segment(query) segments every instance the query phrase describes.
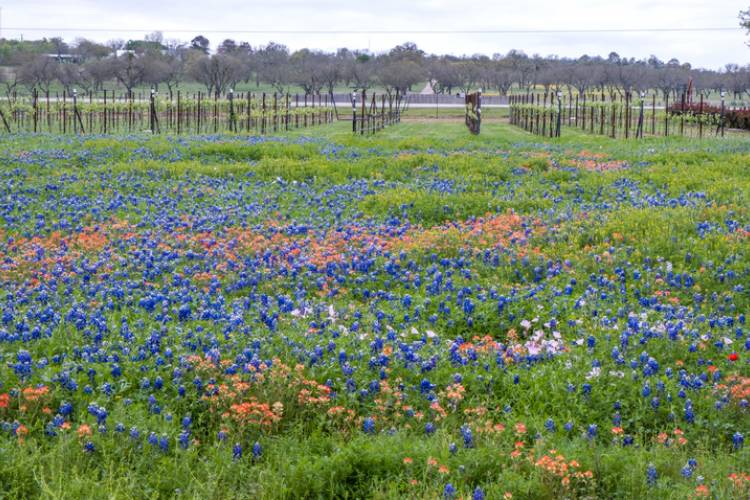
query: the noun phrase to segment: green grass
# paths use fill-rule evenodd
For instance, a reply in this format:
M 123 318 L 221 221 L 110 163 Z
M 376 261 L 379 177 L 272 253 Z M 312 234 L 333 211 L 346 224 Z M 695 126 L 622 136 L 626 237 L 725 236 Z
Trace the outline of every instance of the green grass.
M 426 120 L 428 111 L 409 110 L 409 119 L 370 136 L 353 136 L 346 121 L 257 142 L 248 138 L 2 136 L 0 178 L 4 186 L 0 237 L 4 312 L 14 306 L 0 333 L 34 322 L 45 304 L 68 313 L 73 300 L 90 314 L 102 311 L 110 328 L 103 341 L 93 341 L 93 323 L 77 329 L 72 318 L 57 323 L 49 337 L 0 343 L 0 391 L 45 384 L 53 388 L 48 404 L 55 410 L 63 400 L 74 402 L 73 429 L 51 438 L 43 433 L 50 416 L 33 406 L 20 412 L 14 399 L 10 409 L 0 408 L 0 423 L 23 422 L 31 430 L 23 441 L 0 429 L 0 498 L 441 498 L 447 483 L 469 499 L 477 487 L 489 498 L 691 498 L 702 478 L 714 498 L 747 499 L 748 490 L 733 488 L 729 473 L 750 474 L 750 446 L 733 450 L 731 435 L 742 431 L 748 440 L 748 410 L 734 401 L 717 411 L 718 387 L 690 390 L 696 422 L 687 424 L 677 373 L 707 374 L 707 361 L 728 376 L 748 377 L 746 327 L 738 315 L 750 312 L 750 240 L 724 230 L 728 220 L 750 228 L 750 141 L 744 136 L 701 140 L 668 137 L 625 141 L 566 130 L 560 140 L 538 137 L 491 119 L 473 136 L 456 120 Z M 175 243 L 174 256 L 160 246 L 175 242 L 153 220 L 224 242 L 226 228 L 308 227 L 301 250 L 353 227 L 407 228 L 417 235 L 402 256 L 396 244 L 390 252 L 354 253 L 373 262 L 365 271 L 355 269 L 355 260 L 313 272 L 308 266 L 274 272 L 260 264 L 242 277 L 240 269 L 217 271 L 224 245 L 199 249 L 188 259 Z M 336 403 L 355 412 L 354 422 L 332 421 L 326 407 L 301 404 L 292 377 L 255 382 L 250 393 L 260 401 L 284 402 L 284 420 L 269 428 L 231 427 L 226 443 L 216 438 L 226 423 L 190 385 L 194 377 L 231 383 L 222 369 L 187 368 L 177 358 L 216 349 L 231 363 L 259 338 L 261 359 L 277 358 L 319 384 L 331 380 L 339 392 Z M 37 283 L 12 266 L 24 254 L 13 246 L 66 218 L 77 222 L 53 229 L 74 237 L 82 226 L 128 221 L 136 236 L 101 253 L 75 254 L 74 269 L 41 299 Z M 466 364 L 450 363 L 449 343 L 489 335 L 497 343 L 524 342 L 522 319 L 539 318 L 533 329 L 554 318 L 569 350 L 543 362 L 510 362 L 499 368 L 495 352 L 480 353 Z M 169 322 L 136 306 L 147 291 L 168 296 L 179 276 L 218 272 L 222 288 L 210 293 L 197 281 L 179 292 L 193 296 L 197 307 L 212 302 L 225 316 L 177 321 L 175 296 L 166 308 Z M 377 337 L 395 352 L 385 370 L 391 389 L 403 383 L 403 400 L 387 390 L 379 394 L 383 401 L 346 391 L 338 351 L 347 351 L 359 390 L 381 377 L 368 361 L 384 351 L 370 343 Z M 276 311 L 275 297 L 301 295 L 320 310 L 308 319 L 281 313 L 277 331 L 268 329 L 259 318 L 261 294 L 271 298 L 267 311 Z M 593 479 L 567 487 L 534 462 L 552 449 L 578 463 Z M 527 244 L 503 242 L 490 248 L 477 242 L 480 236 L 505 237 L 505 230 L 479 224 L 515 214 L 523 221 Z M 38 368 L 23 381 L 12 367 L 18 349 L 28 349 L 36 361 L 65 353 L 65 361 Z M 86 407 L 94 400 L 108 408 L 107 432 L 78 438 L 80 424 L 96 426 Z M 624 365 L 612 359 L 631 313 L 649 326 L 631 335 Z M 634 446 L 623 447 L 611 430 L 615 401 Z M 448 410 L 444 419 L 432 411 L 419 389 L 424 378 Z M 452 409 L 441 394 L 461 374 L 466 397 Z M 176 443 L 182 415 L 193 416 L 191 437 L 199 441 L 181 450 Z M 93 393 L 65 391 L 55 379 L 63 369 Z M 642 351 L 659 361 L 660 371 L 649 379 L 637 362 Z M 112 362 L 82 349 L 119 353 L 123 376 L 111 376 Z M 657 393 L 658 382 L 666 385 L 658 409 L 641 395 L 644 381 Z M 452 288 L 433 295 L 425 286 L 439 269 Z M 744 329 L 734 342 L 741 362 L 727 361 L 728 348 L 713 344 Z M 170 437 L 170 451 L 164 452 L 144 441 L 149 431 Z M 684 430 L 686 444 L 659 445 L 659 433 Z M 421 317 L 405 324 L 403 300 L 407 295 L 421 311 Z M 476 307 L 470 323 L 457 296 L 470 290 Z M 174 369 L 186 370 L 187 398 L 177 397 Z M 420 362 L 406 366 L 402 345 L 419 345 Z M 158 363 L 147 353 L 155 332 L 163 331 Z M 163 377 L 164 390 L 140 389 L 143 378 Z M 402 401 L 425 415 L 420 420 L 394 409 Z M 362 418 L 377 414 L 377 432 L 362 432 Z M 352 326 L 354 310 L 363 313 L 359 334 L 337 330 Z M 691 275 L 693 286 L 669 285 L 670 275 Z M 250 334 L 229 326 L 232 313 L 248 322 Z M 674 341 L 663 332 L 680 321 L 688 326 Z M 492 293 L 515 298 L 501 315 Z M 464 447 L 461 426 L 473 428 L 474 447 Z M 263 248 L 248 250 L 236 261 L 261 259 Z M 680 471 L 690 458 L 699 463 L 691 479 Z M 481 432 L 485 421 L 504 424 L 504 432 Z M 435 330 L 440 342 L 418 342 L 425 330 Z M 135 340 L 125 341 L 119 326 L 127 319 Z M 709 328 L 708 322 L 733 317 L 734 325 Z M 232 290 L 229 285 L 249 277 L 259 282 Z M 232 459 L 232 444 L 241 442 L 243 459 Z M 130 287 L 118 298 L 108 281 Z M 454 311 L 449 319 L 437 309 L 442 300 Z M 659 297 L 660 308 L 642 306 L 641 300 Z M 587 376 L 595 360 L 602 365 L 601 376 Z M 139 442 L 127 437 L 131 425 L 143 433 Z M 659 470 L 655 484 L 648 484 L 646 468 Z M 598 424 L 597 437 L 586 438 L 587 425 Z M 263 455 L 252 459 L 251 444 L 258 441 Z M 148 398 L 153 393 L 162 407 L 153 413 Z M 257 211 L 234 215 L 239 208 L 257 204 Z M 318 347 L 326 354 L 313 364 L 310 355 Z M 115 434 L 114 422 L 125 422 L 125 434 Z M 101 261 L 106 277 L 88 269 Z M 114 392 L 106 397 L 99 387 L 107 381 Z M 95 445 L 95 453 L 82 452 L 86 439 Z M 321 292 L 321 277 L 337 294 Z M 575 346 L 574 341 L 596 340 L 596 346 Z M 425 435 L 426 422 L 435 423 L 435 434 Z M 377 333 L 376 314 L 388 328 Z M 556 432 L 545 429 L 547 419 L 555 420 Z M 436 359 L 435 368 L 423 369 L 422 362 Z M 329 306 L 338 312 L 335 321 L 326 316 Z M 175 350 L 175 359 L 167 358 L 165 345 Z M 583 395 L 583 384 L 592 384 L 591 395 Z M 134 201 L 107 212 L 115 202 Z M 190 351 L 188 344 L 200 341 L 200 350 Z

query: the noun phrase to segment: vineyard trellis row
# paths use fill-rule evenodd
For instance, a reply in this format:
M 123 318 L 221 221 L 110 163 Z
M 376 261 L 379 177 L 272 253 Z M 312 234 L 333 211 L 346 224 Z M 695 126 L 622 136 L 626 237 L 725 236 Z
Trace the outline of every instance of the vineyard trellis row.
M 724 136 L 727 125 L 737 121 L 740 126 L 746 121 L 750 123 L 750 111 L 738 110 L 729 110 L 725 107 L 723 98 L 720 106 L 706 105 L 702 94 L 695 103 L 689 94 L 683 93 L 679 101 L 670 103 L 667 95 L 663 105 L 657 108 L 655 94 L 626 92 L 618 94 L 586 93 L 578 95 L 546 92 L 509 96 L 510 123 L 534 134 L 551 137 L 561 136 L 561 125 L 579 129 L 585 132 L 617 138 L 642 138 L 646 135 L 657 136 L 670 136 L 675 135 L 702 138 L 709 134 Z
M 374 92 L 369 98 L 365 89 L 359 94 L 354 90 L 351 95 L 352 113 L 351 120 L 353 134 L 373 134 L 389 125 L 400 123 L 402 108 L 404 102 L 402 94 L 397 90 L 394 94 L 381 94 L 379 100 Z
M 201 92 L 186 95 L 179 91 L 167 97 L 160 97 L 154 90 L 146 95 L 133 93 L 116 95 L 114 91 L 89 92 L 80 97 L 76 91 L 42 95 L 34 88 L 29 97 L 10 97 L 0 103 L 0 130 L 7 133 L 96 134 L 131 133 L 148 131 L 152 133 L 184 134 L 239 133 L 266 134 L 332 123 L 335 119 L 333 106 L 327 95 L 309 95 L 237 93 L 230 91 L 222 96 L 215 94 L 211 96 Z

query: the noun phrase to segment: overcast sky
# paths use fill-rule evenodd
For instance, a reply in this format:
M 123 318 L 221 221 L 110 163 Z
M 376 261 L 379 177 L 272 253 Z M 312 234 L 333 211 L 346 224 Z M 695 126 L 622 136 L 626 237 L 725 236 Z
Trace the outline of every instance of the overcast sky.
M 202 2 L 182 0 L 1 0 L 0 36 L 29 39 L 56 36 L 71 40 L 81 36 L 101 41 L 117 38 L 141 38 L 149 31 L 162 31 L 165 37 L 187 40 L 198 34 L 204 34 L 214 47 L 225 37 L 258 45 L 273 40 L 294 49 L 304 47 L 332 50 L 341 47 L 368 49 L 377 52 L 410 40 L 429 53 L 475 54 L 505 53 L 514 47 L 530 54 L 573 56 L 584 54 L 605 56 L 613 50 L 624 56 L 642 58 L 653 54 L 664 60 L 674 57 L 697 66 L 716 69 L 729 62 L 750 63 L 750 48 L 745 43 L 748 39 L 738 25 L 738 11 L 748 8 L 749 0 L 635 0 L 620 2 L 605 0 L 478 0 L 471 2 L 440 0 L 382 0 L 365 2 L 336 0 L 209 0 Z M 679 28 L 737 28 L 731 31 L 568 33 L 423 33 L 432 30 L 543 30 L 644 29 Z M 358 33 L 289 33 L 297 30 L 354 30 Z M 368 30 L 398 30 L 402 33 L 361 33 Z

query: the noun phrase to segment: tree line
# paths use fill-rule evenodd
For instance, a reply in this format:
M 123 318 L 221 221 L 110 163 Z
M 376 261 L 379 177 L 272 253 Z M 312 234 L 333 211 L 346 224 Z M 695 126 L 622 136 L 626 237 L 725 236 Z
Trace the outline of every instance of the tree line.
M 184 82 L 198 82 L 211 94 L 222 94 L 242 83 L 266 84 L 281 94 L 298 87 L 308 94 L 331 93 L 342 87 L 360 90 L 378 87 L 389 94 L 418 90 L 429 81 L 434 94 L 449 94 L 477 89 L 504 94 L 543 87 L 545 91 L 564 90 L 571 93 L 602 92 L 617 94 L 649 90 L 661 92 L 665 97 L 678 95 L 690 86 L 696 93 L 727 92 L 736 99 L 750 94 L 750 65 L 728 64 L 719 70 L 697 68 L 676 59 L 663 61 L 654 56 L 644 59 L 627 58 L 612 51 L 607 57 L 583 55 L 577 58 L 531 55 L 515 49 L 504 54 L 460 56 L 428 54 L 412 43 L 405 43 L 379 54 L 343 48 L 331 53 L 307 48 L 294 51 L 274 41 L 260 47 L 229 39 L 221 42 L 214 53 L 209 52 L 209 39 L 200 35 L 187 42 L 165 39 L 158 31 L 140 40 L 112 40 L 104 45 L 84 38 L 68 43 L 59 38 L 32 41 L 0 40 L 0 83 L 8 97 L 20 90 L 34 88 L 43 93 L 57 83 L 67 90 L 98 91 L 114 83 L 128 93 L 141 86 L 164 89 L 171 95 Z

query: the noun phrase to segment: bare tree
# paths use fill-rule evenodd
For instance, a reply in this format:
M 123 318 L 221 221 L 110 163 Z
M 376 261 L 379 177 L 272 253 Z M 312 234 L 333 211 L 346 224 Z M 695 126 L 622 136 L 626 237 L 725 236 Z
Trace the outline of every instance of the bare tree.
M 112 71 L 112 66 L 111 61 L 104 59 L 100 59 L 84 63 L 85 70 L 91 81 L 95 91 L 102 89 L 104 82 L 114 78 Z
M 235 54 L 238 50 L 238 46 L 234 39 L 226 39 L 217 47 L 217 52 L 223 54 L 231 55 Z
M 489 76 L 490 86 L 496 88 L 501 95 L 506 95 L 518 77 L 510 64 L 502 59 L 494 62 L 489 69 Z
M 66 91 L 70 91 L 72 88 L 76 87 L 77 81 L 77 65 L 71 64 L 60 64 L 56 66 L 56 78 L 62 85 Z
M 548 65 L 541 69 L 538 74 L 537 81 L 544 87 L 545 93 L 548 93 L 552 87 L 558 88 L 562 77 L 562 73 L 557 66 Z
M 750 79 L 748 76 L 749 72 L 747 67 L 741 67 L 736 64 L 726 64 L 724 70 L 724 80 L 726 88 L 731 91 L 735 99 L 739 99 L 750 87 Z
M 458 74 L 453 63 L 458 59 L 444 56 L 439 58 L 437 57 L 431 59 L 428 64 L 428 74 L 434 94 L 451 94 L 453 89 L 459 86 Z
M 75 40 L 74 48 L 74 52 L 82 62 L 103 58 L 110 54 L 110 49 L 106 46 L 84 38 L 79 38 Z
M 414 85 L 420 82 L 424 81 L 425 73 L 421 65 L 414 60 L 405 58 L 396 59 L 389 57 L 383 63 L 377 70 L 378 80 L 385 88 L 390 97 L 397 92 L 403 94 Z
M 125 41 L 121 39 L 112 39 L 108 41 L 107 41 L 105 45 L 110 49 L 110 54 L 116 53 L 118 50 L 122 50 L 125 45 Z
M 347 62 L 351 57 L 351 53 L 346 49 L 339 49 L 335 55 L 329 55 L 324 62 L 321 75 L 325 86 L 329 94 L 332 94 L 336 85 L 344 79 Z
M 33 58 L 20 66 L 19 71 L 19 81 L 29 89 L 37 88 L 44 92 L 49 91 L 50 85 L 54 82 L 58 75 L 57 68 L 57 63 L 51 58 L 45 55 L 40 55 Z
M 289 63 L 291 67 L 292 81 L 302 87 L 306 94 L 318 94 L 325 84 L 325 74 L 328 56 L 321 52 L 311 51 L 307 49 L 303 49 L 294 53 L 290 56 Z
M 269 84 L 275 88 L 278 92 L 283 93 L 288 89 L 293 77 L 292 70 L 289 64 L 289 52 L 286 46 L 271 42 L 268 45 L 260 49 L 257 53 L 256 83 L 262 81 Z
M 184 66 L 181 60 L 175 57 L 168 57 L 164 59 L 165 65 L 163 69 L 163 82 L 168 89 L 171 100 L 174 92 L 182 80 L 184 73 Z
M 212 56 L 200 56 L 193 59 L 188 65 L 188 74 L 197 81 L 205 85 L 208 93 L 217 95 L 222 94 L 232 85 L 239 81 L 242 68 L 240 62 L 236 58 L 222 54 L 216 54 Z
M 67 54 L 69 49 L 67 43 L 60 37 L 54 37 L 50 39 L 50 41 L 54 47 L 55 53 L 59 58 L 62 54 Z
M 480 68 L 474 63 L 470 61 L 461 61 L 459 62 L 453 63 L 457 85 L 457 86 L 462 92 L 467 93 L 476 85 L 480 78 Z
M 143 82 L 146 74 L 146 69 L 140 58 L 131 53 L 126 53 L 119 57 L 110 59 L 109 69 L 113 77 L 126 88 L 128 95 L 132 95 L 132 92 L 135 87 Z
M 12 100 L 16 90 L 19 83 L 18 73 L 15 69 L 7 67 L 0 67 L 0 83 L 3 87 L 5 91 L 7 97 L 10 102 Z
M 526 54 L 521 51 L 511 49 L 505 57 L 518 77 L 518 85 L 527 89 L 528 89 L 532 86 L 534 79 L 534 74 L 536 70 L 536 66 L 529 58 Z
M 681 68 L 672 66 L 664 66 L 657 70 L 652 79 L 653 88 L 659 89 L 665 99 L 669 97 L 669 95 L 677 92 L 681 85 L 687 82 L 687 75 L 683 74 Z
M 375 61 L 368 56 L 366 57 L 359 55 L 346 66 L 346 77 L 349 83 L 358 89 L 367 89 L 371 87 L 375 80 Z

